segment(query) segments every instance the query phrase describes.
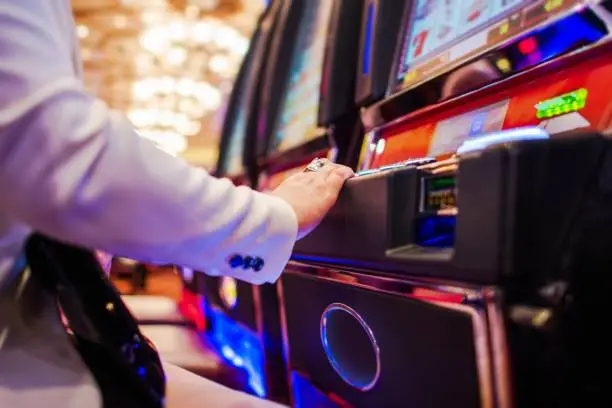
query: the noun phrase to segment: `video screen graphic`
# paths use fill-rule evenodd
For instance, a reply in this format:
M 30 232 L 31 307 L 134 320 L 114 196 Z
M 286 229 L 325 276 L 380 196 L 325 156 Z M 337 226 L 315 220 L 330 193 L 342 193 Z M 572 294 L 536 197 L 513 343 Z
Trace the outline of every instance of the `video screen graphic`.
M 414 4 L 401 50 L 396 88 L 402 89 L 440 71 L 444 67 L 484 50 L 520 33 L 577 4 L 578 0 L 416 0 Z
M 298 35 L 290 66 L 289 80 L 281 103 L 279 116 L 274 132 L 272 149 L 276 151 L 284 151 L 300 145 L 321 135 L 317 125 L 317 119 L 327 31 L 331 15 L 333 2 L 326 0 L 317 1 L 309 0 L 306 4 L 306 8 Z

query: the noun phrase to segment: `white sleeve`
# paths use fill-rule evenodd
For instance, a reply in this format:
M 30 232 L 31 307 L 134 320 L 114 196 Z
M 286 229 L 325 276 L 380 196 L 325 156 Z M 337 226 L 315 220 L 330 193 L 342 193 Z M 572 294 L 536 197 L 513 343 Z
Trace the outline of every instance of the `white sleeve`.
M 168 262 L 215 274 L 225 274 L 254 283 L 272 282 L 277 279 L 289 258 L 297 233 L 297 220 L 291 207 L 283 200 L 242 187 L 236 188 L 227 180 L 219 180 L 177 158 L 168 155 L 137 135 L 124 117 L 110 110 L 101 102 L 86 94 L 73 74 L 68 46 L 62 41 L 53 18 L 52 2 L 45 0 L 0 1 L 0 192 L 0 211 L 23 222 L 36 230 L 66 241 L 145 261 Z

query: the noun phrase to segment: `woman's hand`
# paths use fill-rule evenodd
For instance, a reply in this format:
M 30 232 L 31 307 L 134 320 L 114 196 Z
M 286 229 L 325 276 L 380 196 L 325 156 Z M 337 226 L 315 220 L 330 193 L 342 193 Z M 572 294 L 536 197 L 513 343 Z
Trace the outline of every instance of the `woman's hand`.
M 336 164 L 324 159 L 319 159 L 325 162 L 317 171 L 306 171 L 292 175 L 276 188 L 271 194 L 285 200 L 294 210 L 298 220 L 298 239 L 302 238 L 315 229 L 337 200 L 338 195 L 346 180 L 354 175 L 353 171 L 348 167 Z

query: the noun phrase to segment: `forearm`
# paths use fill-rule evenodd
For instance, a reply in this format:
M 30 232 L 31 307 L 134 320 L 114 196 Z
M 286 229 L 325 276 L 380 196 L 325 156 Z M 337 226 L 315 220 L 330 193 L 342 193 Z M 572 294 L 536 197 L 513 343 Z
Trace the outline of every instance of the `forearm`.
M 274 279 L 286 261 L 295 239 L 297 223 L 290 207 L 280 200 L 243 188 L 236 188 L 229 181 L 214 179 L 204 171 L 166 154 L 136 135 L 126 120 L 109 112 L 103 104 L 79 91 L 78 87 L 59 85 L 28 112 L 13 119 L 1 128 L 0 157 L 0 187 L 6 196 L 0 203 L 2 210 L 21 220 L 35 229 L 63 240 L 137 259 L 175 263 L 218 274 L 231 274 L 256 282 Z M 228 261 L 234 254 L 264 258 L 267 266 L 261 273 L 229 268 Z
M 78 42 L 69 26 L 71 17 L 69 3 L 42 0 L 0 0 L 0 26 L 2 33 L 0 52 L 0 208 L 2 215 L 19 220 L 36 230 L 66 241 L 142 260 L 152 260 L 180 264 L 215 274 L 230 274 L 256 283 L 275 279 L 287 260 L 296 236 L 297 222 L 292 208 L 284 202 L 213 178 L 206 173 L 160 151 L 149 142 L 138 137 L 124 117 L 110 113 L 104 104 L 85 94 L 75 72 L 73 46 Z M 228 260 L 235 254 L 263 258 L 265 269 L 256 274 L 253 267 L 228 267 Z

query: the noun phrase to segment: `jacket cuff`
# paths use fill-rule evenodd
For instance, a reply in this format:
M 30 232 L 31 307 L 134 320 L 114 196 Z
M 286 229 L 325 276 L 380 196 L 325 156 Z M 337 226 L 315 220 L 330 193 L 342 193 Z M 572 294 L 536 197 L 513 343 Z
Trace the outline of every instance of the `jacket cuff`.
M 294 210 L 284 199 L 264 194 L 269 201 L 274 215 L 273 217 L 274 221 L 270 223 L 269 237 L 274 237 L 267 242 L 261 242 L 270 248 L 265 252 L 269 252 L 268 259 L 259 275 L 263 282 L 273 283 L 278 280 L 285 268 L 290 258 L 297 239 L 298 229 L 298 221 Z M 259 239 L 264 241 L 263 237 Z
M 255 239 L 253 247 L 247 249 L 251 256 L 244 256 L 240 254 L 232 255 L 227 261 L 231 266 L 234 262 L 237 267 L 226 273 L 221 272 L 221 276 L 226 274 L 253 284 L 273 283 L 277 281 L 289 260 L 297 238 L 298 228 L 298 220 L 292 207 L 283 199 L 256 191 L 257 199 L 268 211 L 268 221 L 264 232 Z M 240 265 L 251 262 L 250 273 L 245 274 Z M 212 275 L 216 275 L 213 271 Z

